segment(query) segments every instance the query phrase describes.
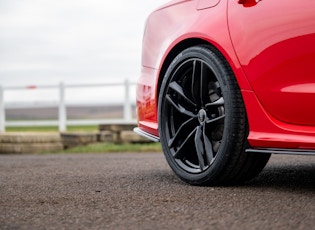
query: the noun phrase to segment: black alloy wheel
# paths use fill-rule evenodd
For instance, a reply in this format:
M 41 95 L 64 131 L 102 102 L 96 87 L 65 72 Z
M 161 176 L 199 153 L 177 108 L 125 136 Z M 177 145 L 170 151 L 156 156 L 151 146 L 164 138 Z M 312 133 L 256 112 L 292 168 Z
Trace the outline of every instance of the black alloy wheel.
M 248 129 L 246 114 L 241 93 L 230 67 L 221 54 L 212 47 L 199 46 L 186 49 L 176 57 L 170 65 L 163 80 L 159 97 L 159 128 L 160 138 L 164 153 L 169 164 L 177 176 L 188 183 L 197 185 L 230 183 L 234 183 L 252 178 L 260 172 L 268 161 L 270 155 L 258 155 L 246 153 Z

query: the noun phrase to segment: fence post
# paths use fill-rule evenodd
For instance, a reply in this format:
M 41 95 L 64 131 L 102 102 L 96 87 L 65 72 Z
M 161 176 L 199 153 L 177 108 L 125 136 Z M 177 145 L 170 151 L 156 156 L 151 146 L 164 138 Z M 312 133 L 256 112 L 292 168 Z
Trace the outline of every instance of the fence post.
M 66 113 L 65 96 L 65 86 L 63 82 L 60 82 L 59 89 L 59 132 L 63 132 L 66 131 Z
M 5 112 L 4 95 L 4 89 L 0 84 L 0 132 L 5 132 Z
M 127 121 L 128 121 L 132 120 L 131 108 L 130 97 L 130 84 L 128 79 L 126 79 L 125 82 L 125 93 L 124 110 L 124 120 Z

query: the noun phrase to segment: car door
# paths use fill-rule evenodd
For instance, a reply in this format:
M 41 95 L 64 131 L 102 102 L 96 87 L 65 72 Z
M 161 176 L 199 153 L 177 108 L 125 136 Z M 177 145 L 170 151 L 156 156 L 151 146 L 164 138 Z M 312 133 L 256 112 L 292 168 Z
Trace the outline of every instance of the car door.
M 231 39 L 240 63 L 252 88 L 261 104 L 268 113 L 279 121 L 299 125 L 315 125 L 315 0 L 228 0 L 228 20 Z

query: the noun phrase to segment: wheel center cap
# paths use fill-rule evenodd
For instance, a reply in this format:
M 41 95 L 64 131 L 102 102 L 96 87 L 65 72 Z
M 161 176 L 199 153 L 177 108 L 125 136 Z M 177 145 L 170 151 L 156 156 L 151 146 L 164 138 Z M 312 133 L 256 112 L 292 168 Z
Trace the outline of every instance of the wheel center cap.
M 204 123 L 206 121 L 207 115 L 206 111 L 203 109 L 201 109 L 198 113 L 198 119 L 200 123 Z

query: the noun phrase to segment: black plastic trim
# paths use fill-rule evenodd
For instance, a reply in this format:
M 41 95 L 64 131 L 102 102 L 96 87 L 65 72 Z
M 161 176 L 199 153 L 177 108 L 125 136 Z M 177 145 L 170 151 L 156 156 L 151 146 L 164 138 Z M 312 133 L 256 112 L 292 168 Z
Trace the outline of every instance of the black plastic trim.
M 156 136 L 146 132 L 142 130 L 138 127 L 134 128 L 133 131 L 139 135 L 144 137 L 152 141 L 156 142 L 160 142 L 160 138 Z
M 248 149 L 244 150 L 247 152 L 256 153 L 263 153 L 280 154 L 299 155 L 314 155 L 315 157 L 315 150 L 301 149 L 287 149 L 265 148 L 261 148 L 257 149 Z

